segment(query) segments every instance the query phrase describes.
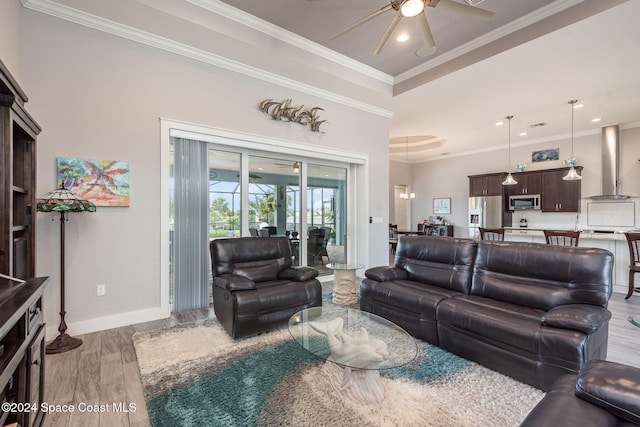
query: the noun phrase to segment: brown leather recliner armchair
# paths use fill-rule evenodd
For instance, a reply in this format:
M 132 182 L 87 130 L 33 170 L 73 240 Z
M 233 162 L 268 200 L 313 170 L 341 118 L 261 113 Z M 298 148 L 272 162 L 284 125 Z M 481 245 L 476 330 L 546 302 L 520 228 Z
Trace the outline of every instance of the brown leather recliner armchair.
M 320 283 L 316 278 L 319 271 L 306 267 L 293 267 L 290 244 L 286 237 L 276 237 L 261 239 L 246 237 L 242 238 L 218 239 L 210 241 L 210 252 L 214 279 L 213 288 L 214 309 L 216 316 L 226 331 L 234 338 L 245 336 L 268 330 L 286 324 L 291 316 L 297 312 L 306 308 L 322 305 L 322 292 Z

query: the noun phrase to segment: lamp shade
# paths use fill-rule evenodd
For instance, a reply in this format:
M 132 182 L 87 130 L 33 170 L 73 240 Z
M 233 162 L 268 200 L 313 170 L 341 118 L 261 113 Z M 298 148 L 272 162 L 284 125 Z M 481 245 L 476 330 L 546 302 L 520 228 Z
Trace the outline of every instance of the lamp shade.
M 507 177 L 506 178 L 502 183 L 502 185 L 513 185 L 517 184 L 517 182 L 513 177 L 511 173 L 508 173 Z
M 582 178 L 578 173 L 572 165 L 568 173 L 561 179 L 569 181 L 581 180 Z
M 36 200 L 36 209 L 40 212 L 95 212 L 96 208 L 94 204 L 86 200 L 79 197 L 68 189 L 62 187 L 58 189 L 45 194 Z

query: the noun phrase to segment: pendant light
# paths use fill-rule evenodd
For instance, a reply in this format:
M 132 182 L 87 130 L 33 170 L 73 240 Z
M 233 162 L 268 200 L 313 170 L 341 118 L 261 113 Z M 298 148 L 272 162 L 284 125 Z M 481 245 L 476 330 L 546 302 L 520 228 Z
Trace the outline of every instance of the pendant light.
M 511 130 L 510 132 L 511 124 L 511 119 L 515 116 L 511 115 L 508 115 L 510 116 L 506 116 L 506 118 L 509 122 L 508 123 L 508 129 L 509 135 L 508 142 L 509 140 L 508 151 L 508 170 L 510 170 L 511 166 Z M 517 184 L 517 182 L 513 177 L 510 171 L 509 172 L 506 178 L 502 183 L 502 185 L 513 185 Z
M 406 191 L 408 192 L 402 193 L 399 196 L 400 198 L 406 200 L 416 198 L 415 193 L 408 193 L 409 187 L 408 165 L 408 136 L 406 136 L 405 139 L 405 162 L 407 163 L 407 167 L 406 182 L 407 182 Z
M 579 101 L 575 100 L 571 100 L 567 102 L 571 105 L 571 110 L 572 114 L 571 115 L 571 158 L 573 162 L 574 156 L 574 114 L 575 104 Z M 572 161 L 572 165 L 567 175 L 561 179 L 569 181 L 581 180 L 582 178 L 575 169 Z

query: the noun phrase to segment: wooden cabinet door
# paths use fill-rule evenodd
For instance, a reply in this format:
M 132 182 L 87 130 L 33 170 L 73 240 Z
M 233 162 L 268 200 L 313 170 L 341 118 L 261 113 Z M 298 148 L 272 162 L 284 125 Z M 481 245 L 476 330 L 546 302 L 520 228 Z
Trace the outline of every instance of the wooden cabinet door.
M 540 194 L 542 186 L 542 178 L 540 172 L 528 172 L 526 173 L 522 173 L 514 174 L 514 179 L 518 182 L 516 185 L 512 186 L 512 190 L 510 192 L 511 195 L 522 194 Z
M 499 196 L 503 194 L 502 182 L 504 179 L 504 174 L 500 173 L 492 174 L 473 176 L 469 176 L 469 197 L 484 196 Z
M 503 187 L 502 183 L 504 179 L 504 174 L 493 174 L 491 175 L 487 175 L 486 180 L 486 186 L 487 194 L 485 195 L 492 196 L 499 196 L 503 194 Z
M 557 170 L 559 171 L 544 172 L 542 178 L 541 208 L 543 212 L 580 212 L 581 185 L 581 181 L 566 181 L 562 179 L 566 174 L 568 170 Z
M 469 176 L 469 196 L 472 197 L 481 196 L 485 196 L 487 185 L 487 181 L 485 176 Z

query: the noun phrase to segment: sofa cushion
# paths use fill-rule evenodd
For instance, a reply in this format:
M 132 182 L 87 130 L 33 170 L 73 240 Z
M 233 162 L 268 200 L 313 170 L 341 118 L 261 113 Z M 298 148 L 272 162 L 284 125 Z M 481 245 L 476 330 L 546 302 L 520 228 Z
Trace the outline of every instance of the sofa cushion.
M 534 408 L 521 423 L 519 427 L 547 427 L 551 426 L 566 427 L 619 427 L 620 425 L 617 418 L 609 412 L 586 401 L 577 397 L 575 393 L 577 374 L 568 374 L 557 379 L 547 394 Z
M 475 263 L 471 294 L 547 311 L 556 306 L 570 304 L 590 304 L 606 307 L 612 291 L 613 254 L 606 250 L 594 248 L 566 247 L 542 244 L 480 241 L 478 245 L 478 254 Z
M 611 313 L 605 308 L 582 304 L 570 304 L 556 307 L 550 310 L 542 316 L 542 324 L 546 326 L 576 330 L 588 334 L 596 332 L 599 329 L 611 318 Z
M 224 274 L 214 278 L 214 286 L 231 291 L 247 290 L 251 290 L 255 289 L 255 282 L 243 276 L 231 274 Z
M 281 279 L 287 279 L 299 282 L 311 280 L 317 277 L 319 273 L 316 269 L 308 267 L 293 267 L 280 271 L 278 277 Z
M 380 282 L 389 281 L 399 279 L 407 279 L 408 275 L 406 271 L 397 267 L 385 266 L 371 268 L 365 271 L 365 276 L 370 279 Z
M 280 269 L 280 267 L 276 261 L 272 261 L 259 265 L 250 265 L 240 266 L 233 269 L 233 274 L 245 277 L 256 282 L 263 282 L 277 279 Z
M 395 267 L 405 270 L 410 281 L 427 284 L 464 293 L 469 293 L 474 261 L 477 247 L 475 241 L 467 239 L 427 236 L 402 236 L 399 240 L 395 260 Z
M 574 389 L 577 396 L 612 413 L 616 416 L 640 426 L 640 369 L 608 361 L 599 360 L 590 362 L 580 373 Z
M 290 243 L 286 236 L 265 238 L 260 240 L 252 237 L 214 239 L 210 243 L 210 252 L 214 277 L 220 275 L 228 273 L 235 273 L 235 269 L 242 269 L 248 277 L 255 273 L 248 268 L 262 266 L 266 264 L 276 264 L 279 271 L 292 266 L 292 259 Z M 256 277 L 267 273 L 259 267 L 255 272 Z
M 482 337 L 496 346 L 506 348 L 518 348 L 534 355 L 538 350 L 538 335 L 540 327 L 540 318 L 543 312 L 539 310 L 475 296 L 461 295 L 454 298 L 444 300 L 438 305 L 437 316 L 438 323 L 451 329 L 464 331 L 478 337 Z

